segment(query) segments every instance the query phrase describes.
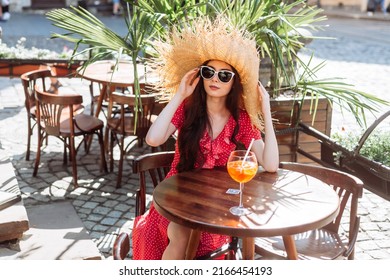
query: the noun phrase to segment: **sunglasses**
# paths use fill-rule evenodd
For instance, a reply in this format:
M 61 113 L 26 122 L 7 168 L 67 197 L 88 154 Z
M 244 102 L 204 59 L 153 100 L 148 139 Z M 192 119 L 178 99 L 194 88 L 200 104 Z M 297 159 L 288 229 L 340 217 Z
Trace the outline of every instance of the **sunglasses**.
M 223 83 L 227 83 L 231 81 L 235 74 L 234 72 L 226 70 L 216 71 L 212 68 L 208 66 L 201 66 L 200 70 L 200 74 L 203 79 L 209 80 L 212 79 L 217 73 L 218 80 Z

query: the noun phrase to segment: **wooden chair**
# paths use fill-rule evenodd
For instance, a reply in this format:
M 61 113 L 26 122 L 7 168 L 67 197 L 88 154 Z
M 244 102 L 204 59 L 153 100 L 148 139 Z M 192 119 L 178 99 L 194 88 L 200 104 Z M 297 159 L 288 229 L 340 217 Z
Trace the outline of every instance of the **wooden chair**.
M 336 170 L 314 165 L 295 163 L 281 162 L 280 168 L 299 172 L 319 179 L 327 183 L 336 191 L 340 198 L 340 208 L 339 213 L 333 222 L 321 228 L 295 235 L 295 243 L 299 259 L 305 260 L 318 259 L 322 260 L 343 259 L 354 259 L 354 250 L 355 244 L 359 230 L 360 218 L 357 213 L 358 205 L 358 199 L 362 197 L 363 182 L 355 176 Z M 271 238 L 256 238 L 255 242 L 256 246 L 256 253 L 260 254 L 263 259 L 286 259 L 286 254 L 284 248 L 282 237 L 273 237 Z M 341 224 L 342 221 L 349 221 L 347 232 L 342 231 L 344 224 Z M 345 218 L 349 215 L 349 220 Z
M 113 250 L 112 252 L 114 261 L 115 260 L 124 260 L 127 256 L 130 250 L 130 240 L 129 235 L 125 232 L 121 232 L 114 242 Z
M 125 154 L 129 151 L 131 144 L 138 140 L 138 145 L 142 146 L 147 133 L 151 125 L 151 116 L 152 118 L 155 102 L 155 94 L 143 94 L 138 98 L 134 95 L 127 95 L 122 93 L 114 92 L 110 94 L 107 121 L 107 126 L 110 136 L 110 145 L 109 149 L 110 159 L 110 171 L 113 171 L 113 167 L 114 161 L 113 156 L 113 152 L 115 144 L 118 145 L 120 155 L 118 167 L 118 174 L 116 187 L 120 189 L 123 170 L 123 163 Z M 129 143 L 125 143 L 125 137 L 135 137 Z M 138 112 L 135 112 L 136 103 L 138 106 Z
M 27 136 L 27 143 L 26 160 L 30 160 L 30 155 L 31 137 L 33 133 L 33 130 L 36 125 L 36 114 L 35 101 L 34 88 L 37 83 L 42 87 L 44 91 L 46 91 L 48 80 L 52 75 L 50 70 L 46 69 L 39 69 L 41 70 L 36 70 L 25 73 L 21 75 L 21 79 L 24 90 L 25 98 L 25 107 L 27 114 L 27 127 L 28 131 Z
M 86 136 L 91 136 L 95 133 L 98 137 L 101 151 L 101 155 L 100 171 L 104 169 L 107 173 L 107 167 L 105 158 L 103 138 L 103 129 L 104 123 L 99 119 L 89 115 L 83 114 L 75 114 L 73 109 L 83 102 L 82 95 L 73 95 L 51 94 L 40 90 L 38 86 L 35 86 L 35 93 L 37 113 L 38 133 L 38 142 L 37 155 L 34 169 L 33 176 L 37 175 L 40 159 L 41 149 L 43 140 L 50 136 L 55 136 L 64 142 L 64 163 L 67 164 L 67 148 L 69 151 L 72 163 L 73 183 L 76 188 L 78 186 L 77 179 L 77 170 L 76 155 L 78 148 L 83 141 L 86 142 Z M 76 149 L 75 145 L 75 137 L 82 136 L 85 137 Z
M 139 175 L 139 187 L 136 192 L 136 197 L 135 216 L 137 217 L 145 213 L 147 207 L 146 203 L 147 181 L 147 177 L 151 180 L 153 188 L 165 178 L 170 169 L 170 167 L 174 157 L 174 151 L 151 153 L 137 157 L 133 161 L 133 172 Z M 114 242 L 113 255 L 114 260 L 123 260 L 127 255 L 130 249 L 130 242 L 129 235 L 123 231 L 116 239 Z
M 30 71 L 21 75 L 21 81 L 23 86 L 25 97 L 25 107 L 27 114 L 27 127 L 28 131 L 27 136 L 27 143 L 26 160 L 30 160 L 31 137 L 33 133 L 33 130 L 36 125 L 36 104 L 34 88 L 38 84 L 42 90 L 46 92 L 49 88 L 50 82 L 51 84 L 50 78 L 53 77 L 51 70 L 47 69 L 39 69 L 37 70 Z M 74 107 L 76 113 L 82 113 L 83 107 L 80 103 Z

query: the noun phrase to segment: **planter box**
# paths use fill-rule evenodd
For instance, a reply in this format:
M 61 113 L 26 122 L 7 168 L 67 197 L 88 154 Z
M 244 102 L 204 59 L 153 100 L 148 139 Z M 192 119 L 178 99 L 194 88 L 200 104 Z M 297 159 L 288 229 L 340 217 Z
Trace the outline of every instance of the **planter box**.
M 321 150 L 320 144 L 316 138 L 309 135 L 303 135 L 298 133 L 298 123 L 301 122 L 313 127 L 317 130 L 329 136 L 331 131 L 332 112 L 332 108 L 327 99 L 323 98 L 320 98 L 316 113 L 314 118 L 313 114 L 310 109 L 311 105 L 311 98 L 308 98 L 303 102 L 301 111 L 299 114 L 300 100 L 271 100 L 271 111 L 275 120 L 274 123 L 279 149 L 280 157 L 280 161 L 286 161 L 308 163 L 312 163 L 313 161 L 299 153 L 298 154 L 298 149 L 302 150 L 315 156 L 320 156 Z
M 43 66 L 49 66 L 55 69 L 58 77 L 71 77 L 75 75 L 77 68 L 85 61 L 75 61 L 70 64 L 69 65 L 68 60 L 62 60 L 58 59 L 48 60 L 10 59 L 0 59 L 0 76 L 9 77 L 20 77 L 24 73 L 31 71 L 36 70 Z
M 321 153 L 314 156 L 306 151 L 298 150 L 298 152 L 316 162 L 326 167 L 335 168 L 354 175 L 360 178 L 364 183 L 365 188 L 387 200 L 390 201 L 390 166 L 387 166 L 379 162 L 374 161 L 360 154 L 360 150 L 367 138 L 380 122 L 390 115 L 390 110 L 381 116 L 368 128 L 359 141 L 358 145 L 351 151 L 342 146 L 336 141 L 318 130 L 306 125 L 300 124 L 300 134 L 316 139 L 320 145 Z

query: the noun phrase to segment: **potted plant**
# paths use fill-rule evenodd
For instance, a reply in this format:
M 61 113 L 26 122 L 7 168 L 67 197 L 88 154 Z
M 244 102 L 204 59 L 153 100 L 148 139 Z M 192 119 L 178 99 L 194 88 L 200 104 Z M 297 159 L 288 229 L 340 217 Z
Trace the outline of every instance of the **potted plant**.
M 121 37 L 110 30 L 92 14 L 82 8 L 62 9 L 49 12 L 47 16 L 55 25 L 70 32 L 66 34 L 54 34 L 53 37 L 59 37 L 75 43 L 75 50 L 82 44 L 92 46 L 83 51 L 100 50 L 90 58 L 89 62 L 99 59 L 109 52 L 115 52 L 118 58 L 124 54 L 129 55 L 134 63 L 142 59 L 147 55 L 153 55 L 153 38 L 169 31 L 172 25 L 178 26 L 190 24 L 192 19 L 202 15 L 214 16 L 223 12 L 233 23 L 252 33 L 257 42 L 262 61 L 268 60 L 270 64 L 270 79 L 265 84 L 274 100 L 275 119 L 280 121 L 275 128 L 280 129 L 284 127 L 294 129 L 298 121 L 305 117 L 311 124 L 323 114 L 331 118 L 331 103 L 337 103 L 344 109 L 352 112 L 358 123 L 365 125 L 365 111 L 375 111 L 378 104 L 387 102 L 369 94 L 359 91 L 337 79 L 318 79 L 315 74 L 324 64 L 312 65 L 299 59 L 298 51 L 305 47 L 305 42 L 314 38 L 306 30 L 317 29 L 315 23 L 326 19 L 321 13 L 321 9 L 307 5 L 305 0 L 283 2 L 279 0 L 242 0 L 238 1 L 224 0 L 197 1 L 193 0 L 141 0 L 135 1 L 127 0 L 127 12 L 124 18 L 128 28 L 128 35 Z M 296 160 L 297 137 L 295 132 L 288 136 L 282 135 L 279 143 L 287 145 L 288 155 L 281 160 Z M 327 118 L 324 127 L 320 129 L 329 135 L 331 119 Z M 310 117 L 304 116 L 305 109 Z M 324 113 L 318 113 L 323 106 Z M 283 105 L 285 98 L 289 104 Z M 286 108 L 284 114 L 281 108 Z M 304 105 L 309 105 L 306 110 Z

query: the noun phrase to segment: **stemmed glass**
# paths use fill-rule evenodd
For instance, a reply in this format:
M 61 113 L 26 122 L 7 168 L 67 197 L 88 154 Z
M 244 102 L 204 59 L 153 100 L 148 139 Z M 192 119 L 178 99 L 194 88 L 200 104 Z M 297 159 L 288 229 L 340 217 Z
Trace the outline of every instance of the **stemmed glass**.
M 240 216 L 249 214 L 250 210 L 244 207 L 243 206 L 242 198 L 244 186 L 244 183 L 249 182 L 256 174 L 258 169 L 258 165 L 256 157 L 254 153 L 250 151 L 241 150 L 231 151 L 227 164 L 227 168 L 228 172 L 232 179 L 239 183 L 240 187 L 240 201 L 238 206 L 231 207 L 230 211 L 233 215 Z

